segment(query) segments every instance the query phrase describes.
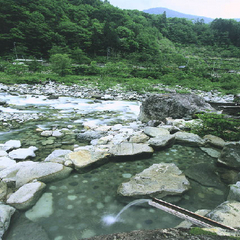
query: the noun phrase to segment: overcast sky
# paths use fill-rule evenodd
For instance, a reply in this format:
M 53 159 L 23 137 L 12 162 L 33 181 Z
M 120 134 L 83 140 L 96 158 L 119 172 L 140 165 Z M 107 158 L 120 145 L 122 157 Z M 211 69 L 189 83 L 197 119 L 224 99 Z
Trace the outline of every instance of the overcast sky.
M 122 9 L 129 9 L 146 10 L 151 8 L 162 7 L 188 14 L 213 18 L 240 18 L 240 0 L 108 0 L 111 4 L 118 7 Z

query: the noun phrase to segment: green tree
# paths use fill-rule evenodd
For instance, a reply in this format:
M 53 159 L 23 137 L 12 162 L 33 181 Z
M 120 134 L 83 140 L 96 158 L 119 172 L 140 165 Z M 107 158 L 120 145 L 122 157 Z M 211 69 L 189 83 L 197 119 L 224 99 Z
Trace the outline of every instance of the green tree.
M 62 77 L 66 75 L 71 73 L 71 60 L 67 54 L 56 54 L 51 56 L 50 61 L 52 65 L 52 70 L 56 73 L 60 75 Z

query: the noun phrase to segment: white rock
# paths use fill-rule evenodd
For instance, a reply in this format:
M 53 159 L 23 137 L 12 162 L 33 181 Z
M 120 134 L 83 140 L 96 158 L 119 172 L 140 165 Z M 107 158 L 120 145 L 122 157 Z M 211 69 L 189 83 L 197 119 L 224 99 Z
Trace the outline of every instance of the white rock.
M 36 181 L 36 182 L 29 183 L 24 185 L 17 190 L 17 191 L 10 195 L 11 196 L 7 199 L 7 203 L 17 209 L 21 210 L 25 210 L 33 206 L 37 201 L 40 197 L 43 190 L 46 186 L 44 183 Z
M 14 166 L 16 163 L 16 161 L 11 159 L 7 157 L 0 157 L 0 171 L 8 167 Z
M 46 131 L 41 132 L 41 136 L 43 136 L 47 137 L 52 136 L 53 131 L 46 130 Z
M 9 157 L 13 159 L 22 160 L 24 160 L 29 157 L 35 157 L 36 155 L 35 156 L 35 151 L 39 149 L 38 148 L 33 146 L 32 146 L 28 148 L 22 148 L 9 152 Z
M 6 142 L 3 147 L 3 150 L 8 151 L 14 149 L 20 148 L 21 146 L 21 142 L 18 140 L 10 140 Z
M 38 201 L 33 208 L 29 209 L 25 214 L 26 217 L 30 220 L 34 222 L 35 222 L 40 218 L 47 218 L 51 215 L 53 214 L 53 200 L 52 193 L 44 193 L 40 199 Z
M 0 150 L 0 157 L 4 157 L 8 155 L 8 153 L 6 151 L 2 150 Z
M 61 131 L 56 130 L 52 132 L 52 136 L 55 137 L 59 137 L 63 136 L 63 133 L 59 132 Z

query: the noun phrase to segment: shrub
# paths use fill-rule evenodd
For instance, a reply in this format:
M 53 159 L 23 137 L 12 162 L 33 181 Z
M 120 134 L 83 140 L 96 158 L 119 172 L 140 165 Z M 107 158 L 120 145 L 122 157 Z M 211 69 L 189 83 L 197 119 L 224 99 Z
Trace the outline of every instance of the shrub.
M 64 76 L 71 73 L 71 60 L 68 55 L 69 54 L 55 54 L 51 56 L 50 61 L 52 65 L 52 70 L 56 73 L 63 77 Z
M 203 114 L 197 114 L 197 117 L 202 120 L 202 124 L 197 126 L 193 127 L 191 131 L 201 136 L 208 135 L 206 134 L 210 134 L 223 138 L 224 140 L 231 141 L 239 141 L 240 137 L 240 120 L 238 119 L 232 119 L 223 114 L 210 113 L 207 113 Z

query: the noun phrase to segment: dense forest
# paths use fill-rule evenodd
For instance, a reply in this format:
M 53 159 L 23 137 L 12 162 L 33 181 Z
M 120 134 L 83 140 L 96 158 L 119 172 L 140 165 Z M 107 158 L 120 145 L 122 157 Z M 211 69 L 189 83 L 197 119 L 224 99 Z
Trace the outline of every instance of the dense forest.
M 97 57 L 105 56 L 129 59 L 133 59 L 139 62 L 159 62 L 166 55 L 175 54 L 174 58 L 178 58 L 177 53 L 176 46 L 183 46 L 196 45 L 198 48 L 203 46 L 221 49 L 221 53 L 223 57 L 240 57 L 240 23 L 234 20 L 216 19 L 210 24 L 205 24 L 203 20 L 194 21 L 178 18 L 166 18 L 166 14 L 152 15 L 136 10 L 122 10 L 113 6 L 106 0 L 31 0 L 0 0 L 1 7 L 0 10 L 0 55 L 6 59 L 34 57 L 48 59 L 52 54 L 59 53 L 64 53 L 68 54 L 78 63 L 83 63 Z

